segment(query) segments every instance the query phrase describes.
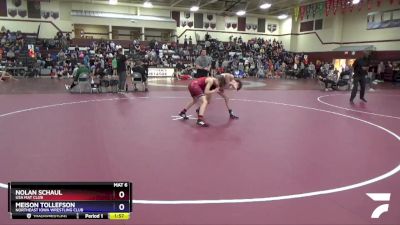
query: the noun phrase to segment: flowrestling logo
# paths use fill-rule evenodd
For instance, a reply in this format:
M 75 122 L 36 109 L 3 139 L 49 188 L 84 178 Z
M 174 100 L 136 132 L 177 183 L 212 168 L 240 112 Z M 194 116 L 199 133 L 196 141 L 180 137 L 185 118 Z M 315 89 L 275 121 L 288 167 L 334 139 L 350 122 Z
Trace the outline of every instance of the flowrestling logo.
M 373 200 L 373 201 L 382 202 L 389 202 L 390 200 L 391 193 L 367 193 L 365 194 Z M 372 212 L 371 217 L 371 218 L 376 219 L 380 218 L 380 216 L 384 213 L 389 211 L 389 204 L 387 203 L 385 204 L 380 205 Z

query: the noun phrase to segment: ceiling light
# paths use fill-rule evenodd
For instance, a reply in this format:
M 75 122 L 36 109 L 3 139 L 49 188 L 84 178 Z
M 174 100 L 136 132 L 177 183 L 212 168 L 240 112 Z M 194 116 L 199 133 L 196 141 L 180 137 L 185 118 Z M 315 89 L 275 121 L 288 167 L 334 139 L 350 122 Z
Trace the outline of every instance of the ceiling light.
M 199 7 L 197 6 L 192 6 L 190 9 L 190 11 L 198 11 L 199 9 Z
M 277 18 L 282 20 L 287 18 L 289 16 L 286 14 L 282 14 L 278 16 L 279 17 Z
M 357 4 L 360 3 L 360 0 L 353 0 L 352 2 L 353 4 Z
M 118 2 L 118 0 L 109 0 L 109 4 L 114 5 L 116 5 Z
M 242 10 L 238 10 L 240 11 L 236 12 L 236 15 L 241 16 L 245 15 L 246 13 L 246 11 Z
M 146 1 L 146 2 L 143 3 L 143 6 L 146 8 L 152 8 L 153 6 L 151 2 Z
M 267 9 L 271 7 L 271 4 L 269 3 L 265 3 L 259 6 L 261 9 Z

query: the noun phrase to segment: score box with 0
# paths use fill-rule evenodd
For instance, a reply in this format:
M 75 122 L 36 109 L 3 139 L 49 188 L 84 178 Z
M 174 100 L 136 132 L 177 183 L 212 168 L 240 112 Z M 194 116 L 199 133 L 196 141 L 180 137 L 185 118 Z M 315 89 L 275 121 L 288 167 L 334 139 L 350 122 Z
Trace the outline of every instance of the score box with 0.
M 11 214 L 30 213 L 58 214 L 63 213 L 122 213 L 127 213 L 132 212 L 132 183 L 130 182 L 52 182 L 14 182 L 9 184 L 9 211 Z M 127 216 L 123 216 L 125 219 Z

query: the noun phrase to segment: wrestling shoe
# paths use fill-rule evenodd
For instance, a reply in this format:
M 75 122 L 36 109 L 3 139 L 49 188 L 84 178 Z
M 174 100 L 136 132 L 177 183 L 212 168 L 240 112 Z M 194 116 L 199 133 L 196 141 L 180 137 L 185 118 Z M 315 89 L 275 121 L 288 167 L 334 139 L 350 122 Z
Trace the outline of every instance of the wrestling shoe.
M 239 117 L 235 115 L 234 114 L 232 110 L 230 109 L 228 110 L 230 117 L 230 119 L 239 119 Z
M 239 117 L 233 114 L 230 114 L 230 119 L 239 119 Z
M 187 113 L 181 112 L 180 111 L 179 116 L 181 116 L 184 120 L 188 120 L 190 118 L 185 114 Z
M 198 119 L 196 124 L 202 127 L 208 127 L 209 125 L 202 120 Z

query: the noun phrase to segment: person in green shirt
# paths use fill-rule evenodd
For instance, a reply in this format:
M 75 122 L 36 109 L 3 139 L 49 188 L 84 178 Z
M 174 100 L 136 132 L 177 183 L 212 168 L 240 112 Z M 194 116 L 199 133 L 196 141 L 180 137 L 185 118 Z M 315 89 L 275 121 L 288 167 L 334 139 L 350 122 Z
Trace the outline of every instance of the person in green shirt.
M 116 76 L 117 74 L 117 59 L 115 56 L 112 61 L 112 63 L 113 75 Z
M 80 75 L 82 74 L 86 74 L 89 75 L 90 73 L 90 72 L 89 68 L 85 65 L 79 63 L 78 65 L 78 69 L 76 70 L 76 74 L 73 74 L 73 81 L 71 85 L 67 85 L 67 84 L 65 85 L 66 89 L 66 90 L 70 90 L 71 89 L 75 86 L 76 86 Z

